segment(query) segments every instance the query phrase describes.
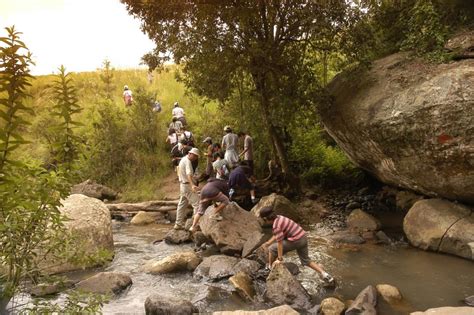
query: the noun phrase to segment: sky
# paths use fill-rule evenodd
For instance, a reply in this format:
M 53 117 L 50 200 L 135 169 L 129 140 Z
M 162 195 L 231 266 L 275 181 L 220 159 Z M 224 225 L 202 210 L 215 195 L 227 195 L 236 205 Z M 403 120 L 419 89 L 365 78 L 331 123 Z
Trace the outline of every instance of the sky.
M 140 60 L 143 55 L 153 49 L 154 45 L 140 29 L 140 21 L 135 19 L 127 13 L 125 6 L 118 0 L 0 0 L 0 37 L 6 36 L 5 27 L 15 25 L 16 30 L 23 33 L 21 37 L 33 55 L 36 65 L 31 67 L 32 74 L 36 75 L 56 73 L 58 68 L 63 64 L 68 72 L 93 71 L 101 67 L 105 59 L 110 60 L 112 66 L 118 69 L 145 67 L 140 65 Z

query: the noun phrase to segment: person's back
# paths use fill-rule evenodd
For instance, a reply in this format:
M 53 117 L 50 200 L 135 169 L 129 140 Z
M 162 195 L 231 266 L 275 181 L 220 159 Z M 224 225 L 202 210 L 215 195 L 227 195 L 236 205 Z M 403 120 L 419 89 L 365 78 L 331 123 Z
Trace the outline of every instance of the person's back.
M 126 106 L 130 106 L 132 104 L 133 100 L 132 92 L 128 87 L 127 85 L 124 86 L 123 99 Z
M 276 218 L 273 222 L 272 230 L 277 240 L 281 240 L 286 239 L 290 241 L 294 241 L 298 240 L 304 236 L 305 232 L 300 225 L 295 222 L 289 218 L 278 214 Z
M 224 145 L 226 150 L 236 150 L 236 149 L 238 142 L 238 137 L 236 134 L 232 133 L 227 133 L 223 138 L 223 145 Z
M 176 107 L 174 107 L 172 111 L 172 116 L 178 118 L 184 117 L 184 112 L 183 108 L 182 108 L 178 106 Z

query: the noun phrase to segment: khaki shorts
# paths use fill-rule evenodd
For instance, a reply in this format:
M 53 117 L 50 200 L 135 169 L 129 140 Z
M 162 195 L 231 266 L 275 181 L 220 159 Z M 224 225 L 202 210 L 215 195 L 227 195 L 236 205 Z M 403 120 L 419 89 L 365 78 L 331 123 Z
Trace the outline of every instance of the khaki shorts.
M 298 240 L 294 241 L 284 240 L 282 241 L 283 245 L 283 254 L 291 251 L 296 250 L 301 262 L 302 266 L 307 266 L 311 261 L 308 254 L 308 247 L 307 236 L 305 235 Z M 269 247 L 269 251 L 272 253 L 273 257 L 277 257 L 278 253 L 277 248 L 277 241 Z

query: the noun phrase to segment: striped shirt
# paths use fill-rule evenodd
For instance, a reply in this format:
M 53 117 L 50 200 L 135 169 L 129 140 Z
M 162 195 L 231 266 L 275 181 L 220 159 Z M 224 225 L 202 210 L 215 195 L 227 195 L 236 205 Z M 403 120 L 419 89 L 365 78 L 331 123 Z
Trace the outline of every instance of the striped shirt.
M 285 238 L 289 241 L 296 241 L 302 238 L 306 234 L 302 227 L 292 220 L 286 217 L 277 214 L 277 218 L 273 221 L 273 227 L 272 231 L 274 236 L 275 236 L 277 241 L 283 241 Z

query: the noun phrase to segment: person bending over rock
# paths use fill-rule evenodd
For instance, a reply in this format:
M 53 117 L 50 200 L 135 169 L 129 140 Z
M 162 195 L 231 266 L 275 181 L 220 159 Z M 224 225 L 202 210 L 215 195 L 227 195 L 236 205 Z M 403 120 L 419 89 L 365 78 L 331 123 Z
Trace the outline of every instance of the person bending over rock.
M 255 185 L 248 180 L 251 176 L 251 170 L 248 166 L 242 165 L 232 170 L 229 176 L 229 184 L 230 190 L 229 195 L 231 199 L 233 198 L 236 193 L 236 190 L 239 189 L 250 191 L 251 200 L 254 205 L 259 200 L 255 198 Z
M 210 179 L 206 185 L 205 184 L 200 193 L 200 202 L 198 210 L 195 214 L 193 219 L 193 223 L 189 230 L 190 232 L 194 232 L 196 229 L 200 219 L 204 214 L 207 208 L 213 203 L 219 202 L 219 205 L 214 208 L 214 214 L 210 217 L 218 221 L 222 220 L 220 213 L 230 202 L 229 198 L 228 200 L 229 188 L 227 182 L 222 180 L 216 179 Z
M 302 227 L 292 220 L 284 216 L 276 215 L 273 211 L 272 207 L 265 207 L 260 210 L 259 216 L 266 222 L 264 223 L 272 224 L 272 231 L 273 235 L 271 239 L 263 244 L 262 247 L 266 250 L 268 249 L 268 265 L 271 269 L 276 264 L 283 262 L 283 255 L 289 251 L 296 250 L 302 265 L 307 266 L 320 273 L 324 280 L 330 283 L 334 283 L 334 278 L 324 270 L 321 266 L 310 260 L 308 253 L 308 245 L 306 233 L 302 228 Z

